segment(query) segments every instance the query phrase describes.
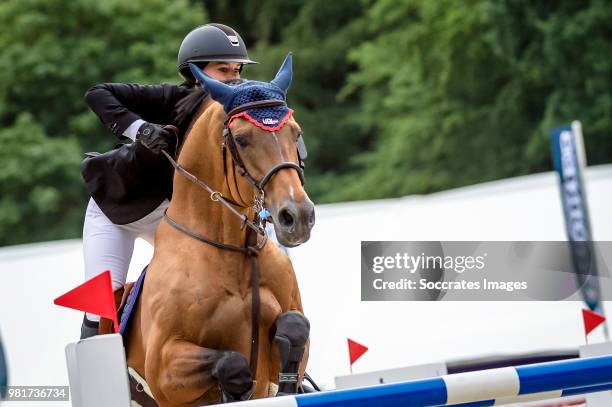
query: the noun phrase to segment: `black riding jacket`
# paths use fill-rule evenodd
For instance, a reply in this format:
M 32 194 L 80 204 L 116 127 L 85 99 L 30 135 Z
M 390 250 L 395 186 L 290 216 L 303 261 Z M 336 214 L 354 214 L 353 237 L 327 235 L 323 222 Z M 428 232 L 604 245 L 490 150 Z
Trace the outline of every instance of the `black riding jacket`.
M 147 215 L 165 199 L 171 199 L 173 170 L 166 158 L 162 155 L 153 159 L 147 156 L 148 152 L 138 143 L 133 143 L 104 154 L 106 159 L 87 158 L 83 166 L 83 174 L 90 194 L 107 217 L 116 224 L 124 224 L 133 222 Z M 134 121 L 141 119 L 147 122 L 165 125 L 173 125 L 179 128 L 179 145 L 183 140 L 195 111 L 190 113 L 190 117 L 180 123 L 176 122 L 176 107 L 178 102 L 190 93 L 190 88 L 184 85 L 162 84 L 158 85 L 114 84 L 107 83 L 94 86 L 86 92 L 85 99 L 90 108 L 111 131 L 121 140 L 125 140 L 123 133 Z

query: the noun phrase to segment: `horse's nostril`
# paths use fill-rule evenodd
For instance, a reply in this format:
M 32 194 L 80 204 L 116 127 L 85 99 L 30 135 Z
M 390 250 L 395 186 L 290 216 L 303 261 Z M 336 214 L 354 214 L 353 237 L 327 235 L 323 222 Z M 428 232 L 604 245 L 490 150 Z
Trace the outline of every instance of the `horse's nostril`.
M 315 221 L 315 212 L 314 207 L 310 213 L 308 220 L 309 225 L 314 225 Z
M 279 213 L 279 221 L 281 225 L 288 228 L 294 225 L 294 218 L 290 211 L 286 209 L 282 209 Z

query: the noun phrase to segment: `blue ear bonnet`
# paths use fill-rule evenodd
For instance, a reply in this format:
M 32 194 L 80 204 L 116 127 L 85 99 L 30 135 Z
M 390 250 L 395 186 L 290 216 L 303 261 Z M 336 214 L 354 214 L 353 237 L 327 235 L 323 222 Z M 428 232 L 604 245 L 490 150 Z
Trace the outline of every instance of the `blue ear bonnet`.
M 228 112 L 237 107 L 247 103 L 265 100 L 285 100 L 285 94 L 278 86 L 264 82 L 254 81 L 248 81 L 235 87 L 235 92 L 233 96 L 224 106 L 225 111 Z M 289 118 L 293 111 L 285 105 L 271 107 L 250 109 L 244 112 L 233 116 L 232 119 L 238 117 L 243 117 L 264 130 L 273 131 L 280 129 Z
M 285 100 L 285 93 L 277 86 L 269 83 L 257 81 L 249 81 L 233 86 L 233 95 L 226 100 L 223 104 L 225 112 L 228 112 L 237 107 L 247 103 L 270 99 L 281 100 Z
M 257 81 L 249 81 L 235 86 L 231 86 L 212 79 L 205 74 L 195 64 L 190 64 L 190 68 L 195 77 L 203 87 L 209 90 L 212 98 L 222 104 L 226 113 L 237 107 L 248 103 L 271 99 L 284 101 L 292 78 L 292 56 L 289 52 L 275 77 L 270 83 Z M 291 116 L 292 110 L 285 106 L 275 106 L 266 108 L 255 108 L 236 114 L 232 118 L 243 117 L 259 127 L 269 131 L 279 130 Z

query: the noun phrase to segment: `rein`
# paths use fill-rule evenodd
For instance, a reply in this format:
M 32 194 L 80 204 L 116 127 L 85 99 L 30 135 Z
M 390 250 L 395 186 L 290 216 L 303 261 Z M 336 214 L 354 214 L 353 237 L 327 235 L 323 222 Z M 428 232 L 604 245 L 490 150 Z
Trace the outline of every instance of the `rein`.
M 222 204 L 241 220 L 241 228 L 248 227 L 246 237 L 245 246 L 241 247 L 224 243 L 210 239 L 180 224 L 173 219 L 164 210 L 164 218 L 169 225 L 184 234 L 194 239 L 220 249 L 243 253 L 251 258 L 252 313 L 251 328 L 252 342 L 251 340 L 250 368 L 254 380 L 256 380 L 258 358 L 259 338 L 260 302 L 259 283 L 258 256 L 267 243 L 267 236 L 264 230 L 267 210 L 263 207 L 264 201 L 264 188 L 275 174 L 282 169 L 289 168 L 297 171 L 302 185 L 304 184 L 303 166 L 300 159 L 300 165 L 290 162 L 282 162 L 273 166 L 258 183 L 248 172 L 238 152 L 234 138 L 229 128 L 229 122 L 234 115 L 250 109 L 286 105 L 286 101 L 273 99 L 246 103 L 235 108 L 226 114 L 223 133 L 224 140 L 222 148 L 225 179 L 229 189 L 228 175 L 226 169 L 226 147 L 229 151 L 235 167 L 239 168 L 240 174 L 252 184 L 259 192 L 259 196 L 255 201 L 255 218 L 250 221 L 247 215 L 239 212 L 234 206 L 247 208 L 232 199 L 224 196 L 175 161 L 172 156 L 162 149 L 162 152 L 176 171 L 201 188 L 208 192 L 211 200 Z M 264 236 L 262 240 L 258 243 L 258 235 Z M 240 195 L 235 176 L 236 189 Z
M 236 216 L 241 219 L 241 228 L 244 228 L 245 225 L 261 235 L 266 236 L 263 229 L 248 219 L 247 215 L 241 213 L 234 208 L 233 205 L 243 207 L 245 207 L 237 203 L 233 200 L 224 196 L 218 191 L 216 191 L 175 161 L 164 149 L 162 152 L 176 170 L 196 185 L 210 193 L 210 200 L 221 203 L 225 206 Z M 163 214 L 165 218 L 170 219 L 166 213 Z M 194 231 L 190 233 L 197 235 Z M 172 222 L 178 225 L 179 224 L 173 221 Z M 181 228 L 188 229 L 181 226 Z

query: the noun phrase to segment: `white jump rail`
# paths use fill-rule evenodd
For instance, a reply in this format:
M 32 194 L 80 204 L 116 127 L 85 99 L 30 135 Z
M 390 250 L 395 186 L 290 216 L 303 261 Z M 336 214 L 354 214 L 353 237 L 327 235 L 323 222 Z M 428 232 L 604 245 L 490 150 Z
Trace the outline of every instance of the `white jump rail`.
M 233 403 L 234 407 L 254 407 L 258 406 L 281 407 L 338 407 L 342 406 L 369 407 L 379 406 L 396 407 L 460 406 L 464 407 L 489 406 L 528 401 L 543 400 L 567 396 L 612 390 L 612 356 L 600 356 L 478 371 L 446 375 L 440 377 L 351 389 L 338 390 Z

